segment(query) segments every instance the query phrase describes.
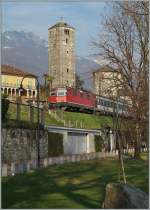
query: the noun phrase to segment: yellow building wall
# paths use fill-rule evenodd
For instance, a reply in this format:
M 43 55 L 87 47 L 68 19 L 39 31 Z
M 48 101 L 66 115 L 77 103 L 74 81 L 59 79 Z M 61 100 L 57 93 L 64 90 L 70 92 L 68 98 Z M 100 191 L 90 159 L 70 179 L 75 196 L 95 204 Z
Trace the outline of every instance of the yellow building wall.
M 8 86 L 14 88 L 19 88 L 23 77 L 19 76 L 5 75 L 1 75 L 1 79 L 2 85 L 0 86 Z M 36 88 L 36 80 L 33 78 L 28 78 L 28 77 L 24 79 L 23 82 L 23 88 L 25 88 L 35 90 Z

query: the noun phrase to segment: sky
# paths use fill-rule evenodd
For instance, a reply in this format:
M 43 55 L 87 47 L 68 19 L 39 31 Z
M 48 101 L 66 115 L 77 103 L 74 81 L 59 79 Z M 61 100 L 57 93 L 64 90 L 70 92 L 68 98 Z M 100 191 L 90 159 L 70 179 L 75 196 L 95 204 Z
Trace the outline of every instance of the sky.
M 98 34 L 102 29 L 101 18 L 101 14 L 105 14 L 105 8 L 106 2 L 88 2 L 90 1 L 82 2 L 71 2 L 64 1 L 66 2 L 38 1 L 30 1 L 32 2 L 26 1 L 22 2 L 14 1 L 6 1 L 2 5 L 2 31 L 9 30 L 14 30 L 21 31 L 32 32 L 37 35 L 46 40 L 48 39 L 48 28 L 60 21 L 61 17 L 63 17 L 63 20 L 75 28 L 76 38 L 75 42 L 76 44 L 76 54 L 80 56 L 86 57 L 90 56 L 94 54 L 94 50 L 92 44 L 91 45 L 92 40 L 97 38 Z

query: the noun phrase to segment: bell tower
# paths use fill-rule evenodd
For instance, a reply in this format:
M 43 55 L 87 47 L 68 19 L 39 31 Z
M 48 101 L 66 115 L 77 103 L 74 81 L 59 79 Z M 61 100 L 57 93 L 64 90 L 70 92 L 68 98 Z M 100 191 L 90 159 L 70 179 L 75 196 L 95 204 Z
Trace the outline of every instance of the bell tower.
M 48 49 L 49 75 L 50 75 L 54 78 L 52 82 L 52 86 L 53 88 L 62 86 L 75 87 L 75 29 L 62 20 L 56 24 L 48 29 Z

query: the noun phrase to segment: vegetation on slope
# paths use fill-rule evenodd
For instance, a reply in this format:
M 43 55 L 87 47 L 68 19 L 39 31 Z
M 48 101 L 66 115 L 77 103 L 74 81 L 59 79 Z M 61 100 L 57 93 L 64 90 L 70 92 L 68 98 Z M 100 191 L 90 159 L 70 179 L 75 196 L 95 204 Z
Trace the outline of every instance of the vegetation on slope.
M 99 129 L 103 127 L 113 127 L 113 121 L 115 124 L 115 119 L 109 116 L 98 116 L 91 114 L 80 113 L 74 112 L 68 112 L 60 110 L 51 110 L 52 115 L 49 114 L 47 110 L 45 113 L 44 120 L 44 124 L 47 125 L 52 125 L 61 126 L 72 127 L 90 129 Z M 3 122 L 3 126 L 13 127 L 18 126 L 33 127 L 33 123 L 30 122 L 29 116 L 30 112 L 29 110 L 29 106 L 23 105 L 21 105 L 21 111 L 20 120 L 18 123 L 16 120 L 17 113 L 17 109 L 16 104 L 10 103 L 7 115 L 7 121 Z M 37 121 L 37 108 L 34 108 L 34 122 L 36 125 Z M 126 123 L 125 127 L 123 124 L 122 128 L 125 129 L 126 125 L 131 127 L 132 123 L 130 121 L 124 120 L 122 120 Z M 56 114 L 57 118 L 55 116 Z M 65 125 L 64 123 L 65 120 Z

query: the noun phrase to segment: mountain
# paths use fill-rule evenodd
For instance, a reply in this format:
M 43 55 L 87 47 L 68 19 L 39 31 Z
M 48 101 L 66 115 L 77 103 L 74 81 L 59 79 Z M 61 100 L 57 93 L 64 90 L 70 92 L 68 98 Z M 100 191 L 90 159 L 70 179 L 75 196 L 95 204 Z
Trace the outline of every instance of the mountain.
M 2 34 L 1 38 L 2 42 L 2 64 L 9 64 L 28 71 L 29 72 L 33 73 L 39 76 L 41 82 L 43 74 L 47 72 L 48 68 L 48 44 L 47 42 L 31 32 L 17 31 L 6 31 Z M 85 83 L 84 86 L 87 89 L 92 89 L 92 81 L 91 74 L 92 70 L 99 69 L 100 65 L 93 61 L 89 59 L 78 56 L 76 56 L 76 71 L 79 75 L 81 79 L 83 79 Z

